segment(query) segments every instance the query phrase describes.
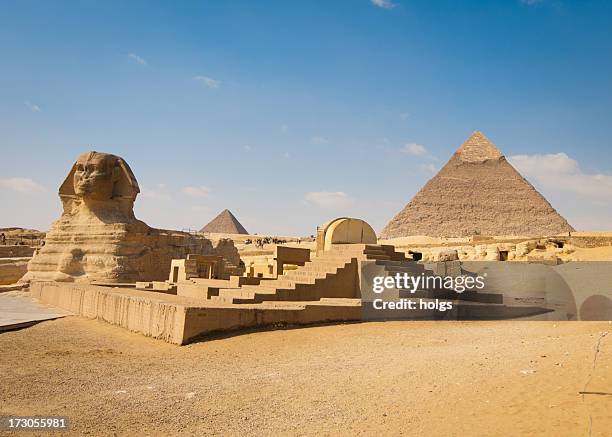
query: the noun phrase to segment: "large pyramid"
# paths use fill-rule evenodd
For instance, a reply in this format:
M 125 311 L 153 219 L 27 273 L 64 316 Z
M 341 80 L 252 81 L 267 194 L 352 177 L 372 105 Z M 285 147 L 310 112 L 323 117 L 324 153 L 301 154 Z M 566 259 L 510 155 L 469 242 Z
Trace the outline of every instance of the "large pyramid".
M 522 177 L 482 132 L 474 132 L 468 140 L 459 148 L 448 162 L 383 229 L 380 238 L 391 238 L 420 235 L 436 237 L 462 237 L 476 235 L 502 235 L 545 236 L 565 233 L 574 230 L 568 223 L 531 184 Z
M 246 230 L 229 210 L 225 209 L 217 216 L 200 230 L 200 232 L 207 233 L 241 234 L 249 234 Z

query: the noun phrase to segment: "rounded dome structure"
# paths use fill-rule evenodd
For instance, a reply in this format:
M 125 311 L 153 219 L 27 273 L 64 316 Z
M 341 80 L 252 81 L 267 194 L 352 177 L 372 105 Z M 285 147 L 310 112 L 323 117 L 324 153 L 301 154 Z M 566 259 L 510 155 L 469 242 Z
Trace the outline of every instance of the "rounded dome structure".
M 317 247 L 317 251 L 330 249 L 333 244 L 377 244 L 377 238 L 375 233 L 371 226 L 363 220 L 355 218 L 341 217 L 330 221 L 318 228 Z

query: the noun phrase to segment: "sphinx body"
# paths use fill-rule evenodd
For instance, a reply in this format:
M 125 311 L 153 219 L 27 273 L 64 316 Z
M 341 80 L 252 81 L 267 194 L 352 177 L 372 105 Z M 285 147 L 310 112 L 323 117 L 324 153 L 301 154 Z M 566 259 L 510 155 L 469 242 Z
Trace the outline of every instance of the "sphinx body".
M 106 153 L 88 152 L 79 157 L 58 192 L 63 205 L 63 213 L 47 233 L 45 244 L 28 264 L 28 271 L 22 281 L 45 280 L 69 282 L 127 282 L 161 280 L 167 278 L 172 258 L 185 258 L 187 254 L 212 254 L 214 250 L 209 240 L 183 232 L 154 229 L 134 216 L 133 207 L 139 188 L 136 179 L 127 163 L 120 157 Z

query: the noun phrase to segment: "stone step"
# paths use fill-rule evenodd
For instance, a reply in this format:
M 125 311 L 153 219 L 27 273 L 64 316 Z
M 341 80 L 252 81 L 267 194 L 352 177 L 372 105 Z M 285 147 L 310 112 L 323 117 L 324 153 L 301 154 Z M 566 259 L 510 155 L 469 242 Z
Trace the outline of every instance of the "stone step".
M 250 303 L 255 303 L 267 301 L 274 301 L 278 300 L 278 293 L 272 293 L 248 291 L 239 291 L 239 292 L 227 290 L 227 292 L 221 293 L 217 296 L 210 297 L 212 301 L 228 303 L 237 303 L 241 304 Z
M 392 259 L 388 260 L 381 260 L 376 262 L 377 265 L 390 266 L 405 266 L 410 265 L 408 266 L 417 265 L 422 266 L 422 264 L 416 262 L 411 260 L 397 260 Z
M 404 273 L 408 273 L 409 275 L 418 276 L 424 273 L 431 272 L 426 270 L 423 265 L 416 265 L 414 266 L 390 266 L 385 268 L 385 272 L 389 273 L 390 275 L 394 275 L 397 273 L 403 274 Z
M 368 250 L 382 250 L 383 246 L 375 244 L 335 244 L 329 252 L 356 252 Z
M 349 262 L 353 257 L 342 254 L 336 254 L 322 257 L 317 257 L 306 263 L 305 266 L 316 264 L 337 264 Z
M 390 260 L 391 258 L 389 255 L 385 254 L 367 254 L 366 257 L 366 259 L 371 260 Z
M 333 266 L 314 265 L 310 266 L 306 266 L 293 270 L 287 272 L 286 274 L 289 274 L 301 272 L 334 272 L 339 268 L 344 266 L 335 265 Z
M 293 278 L 279 279 L 270 284 L 267 284 L 266 287 L 283 288 L 294 288 L 298 284 L 314 284 L 316 279 L 320 279 L 313 277 L 305 277 L 303 278 L 296 278 L 298 279 Z M 249 287 L 250 289 L 254 289 L 254 287 L 259 287 L 254 285 Z
M 218 296 L 212 296 L 210 300 L 213 302 L 220 303 L 233 304 L 238 299 L 243 299 L 241 298 L 234 297 Z M 252 300 L 251 303 L 255 303 Z
M 249 290 L 233 289 L 223 289 L 219 291 L 219 295 L 214 297 L 219 297 L 223 298 L 228 297 L 238 297 L 242 298 L 247 297 L 252 297 L 258 293 L 264 295 L 275 295 L 277 291 L 271 292 L 262 290 L 254 291 Z
M 289 279 L 293 280 L 299 278 L 311 276 L 324 277 L 328 274 L 334 274 L 343 267 L 339 267 L 332 269 L 319 269 L 315 268 L 307 269 L 299 269 L 290 271 L 279 276 L 278 279 Z
M 327 271 L 324 270 L 320 271 L 295 271 L 290 274 L 286 276 L 282 274 L 282 278 L 294 280 L 299 280 L 303 278 L 314 277 L 319 277 L 324 278 L 328 274 L 333 274 L 337 272 L 337 270 L 331 271 Z
M 279 289 L 279 287 L 265 285 L 244 285 L 238 289 L 239 290 L 252 291 L 273 292 Z M 236 288 L 222 288 L 222 289 L 218 291 L 221 292 L 221 290 L 237 290 Z
M 314 263 L 319 263 L 317 264 L 326 263 L 333 263 L 340 262 L 345 259 L 346 259 L 346 256 L 342 254 L 328 254 L 330 255 L 325 255 L 312 258 L 311 260 L 306 262 L 305 265 L 310 265 Z
M 347 263 L 345 259 L 334 263 L 318 264 L 313 264 L 300 267 L 294 270 L 288 271 L 287 273 L 295 272 L 300 271 L 323 271 L 332 272 L 344 267 Z
M 314 289 L 312 290 L 316 292 L 309 293 L 308 289 L 300 290 L 296 290 L 278 289 L 274 294 L 249 291 L 238 292 L 228 290 L 222 294 L 213 297 L 210 299 L 219 302 L 238 304 L 249 304 L 266 302 L 271 301 L 307 301 L 311 300 L 315 301 L 320 300 L 322 296 L 319 296 Z

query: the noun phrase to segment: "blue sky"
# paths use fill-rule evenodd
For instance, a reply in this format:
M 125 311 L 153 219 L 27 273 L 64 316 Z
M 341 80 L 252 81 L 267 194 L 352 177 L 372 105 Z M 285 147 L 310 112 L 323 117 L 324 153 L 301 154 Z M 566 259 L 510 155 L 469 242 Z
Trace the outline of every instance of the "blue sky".
M 136 202 L 136 215 L 154 227 L 199 229 L 224 208 L 230 208 L 250 232 L 311 235 L 319 224 L 341 214 L 365 218 L 379 231 L 444 163 L 473 130 L 482 130 L 577 229 L 611 230 L 612 201 L 612 2 L 601 0 L 538 0 L 460 1 L 454 0 L 240 1 L 72 1 L 3 1 L 0 6 L 0 202 L 0 226 L 23 226 L 45 229 L 61 212 L 57 189 L 78 154 L 92 149 L 124 156 L 134 171 L 143 191 Z

